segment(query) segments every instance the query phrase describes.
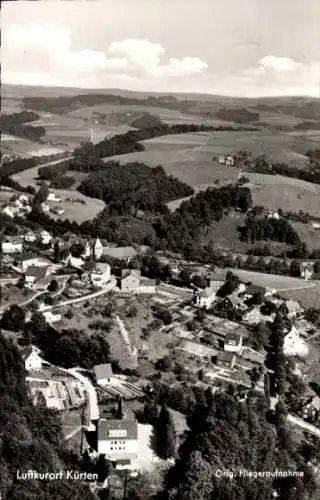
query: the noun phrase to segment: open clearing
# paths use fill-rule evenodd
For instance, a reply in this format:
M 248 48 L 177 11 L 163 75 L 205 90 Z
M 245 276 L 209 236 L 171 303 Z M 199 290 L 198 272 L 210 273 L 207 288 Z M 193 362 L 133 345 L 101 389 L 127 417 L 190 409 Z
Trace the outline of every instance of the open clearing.
M 239 276 L 240 279 L 245 282 L 251 282 L 255 285 L 275 289 L 280 292 L 285 291 L 296 290 L 300 289 L 305 291 L 307 289 L 315 287 L 315 282 L 308 282 L 301 279 L 292 277 L 261 273 L 256 272 L 237 269 L 229 269 L 234 273 Z

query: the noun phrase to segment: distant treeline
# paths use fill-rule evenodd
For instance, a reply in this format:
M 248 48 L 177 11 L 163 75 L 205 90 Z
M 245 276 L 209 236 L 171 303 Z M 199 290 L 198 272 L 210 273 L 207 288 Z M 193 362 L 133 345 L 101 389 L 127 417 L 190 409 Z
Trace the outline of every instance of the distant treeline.
M 254 172 L 266 174 L 276 175 L 280 175 L 301 180 L 306 181 L 311 183 L 320 184 L 320 168 L 307 168 L 303 169 L 296 167 L 290 166 L 284 162 L 278 163 L 268 164 L 270 163 L 264 164 L 263 162 L 259 162 L 254 165 L 252 169 Z
M 236 122 L 244 124 L 252 122 L 259 122 L 260 117 L 258 112 L 252 112 L 244 108 L 229 108 L 225 107 L 219 109 L 215 114 L 216 117 L 222 120 Z
M 1 132 L 7 134 L 20 137 L 26 138 L 33 141 L 39 141 L 46 133 L 45 128 L 41 126 L 32 126 L 26 125 L 26 123 L 38 120 L 40 118 L 38 114 L 30 111 L 22 111 L 22 112 L 10 114 L 4 114 L 0 116 L 0 126 Z
M 140 99 L 132 97 L 125 97 L 109 94 L 80 94 L 82 95 L 70 96 L 65 96 L 49 98 L 37 97 L 25 97 L 22 102 L 25 109 L 32 109 L 54 113 L 61 114 L 67 113 L 75 109 L 88 106 L 91 107 L 104 104 L 127 105 L 140 105 L 160 107 L 170 109 L 183 110 L 187 111 L 190 107 L 195 105 L 198 101 L 179 101 L 172 96 L 147 97 L 143 99 Z
M 282 103 L 280 98 L 276 105 L 271 103 L 269 104 L 260 103 L 254 106 L 255 109 L 263 111 L 280 113 L 297 117 L 302 119 L 309 120 L 320 120 L 320 100 L 316 98 L 312 99 L 313 98 L 298 98 L 292 99 L 292 102 Z

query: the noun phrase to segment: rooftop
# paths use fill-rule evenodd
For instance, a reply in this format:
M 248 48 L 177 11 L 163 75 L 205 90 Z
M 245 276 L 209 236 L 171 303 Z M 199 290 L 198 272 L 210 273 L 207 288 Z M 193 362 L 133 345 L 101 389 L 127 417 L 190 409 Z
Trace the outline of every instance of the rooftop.
M 45 277 L 48 269 L 48 267 L 46 266 L 38 267 L 40 266 L 29 266 L 26 271 L 25 274 L 25 276 L 32 276 L 39 279 Z
M 94 372 L 97 379 L 98 380 L 111 377 L 112 375 L 113 377 L 113 372 L 112 367 L 110 363 L 105 363 L 107 364 L 103 364 L 95 365 L 94 368 Z
M 118 436 L 109 436 L 110 431 L 126 431 L 126 436 L 123 436 L 127 439 L 138 439 L 138 429 L 137 422 L 132 420 L 114 420 L 100 419 L 98 426 L 98 441 L 105 440 L 112 440 L 117 439 Z
M 217 354 L 217 359 L 222 361 L 231 362 L 236 357 L 234 353 L 231 352 L 221 351 Z

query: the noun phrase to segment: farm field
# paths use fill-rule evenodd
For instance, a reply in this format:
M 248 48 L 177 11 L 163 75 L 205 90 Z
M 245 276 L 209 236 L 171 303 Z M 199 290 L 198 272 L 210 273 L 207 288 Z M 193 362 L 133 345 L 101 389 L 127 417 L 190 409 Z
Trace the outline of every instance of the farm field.
M 298 290 L 303 290 L 303 294 L 307 290 L 317 286 L 314 281 L 310 282 L 297 278 L 272 274 L 268 274 L 251 271 L 236 269 L 229 269 L 234 273 L 244 282 L 252 282 L 254 285 L 266 287 L 275 289 L 280 292 L 284 292 L 288 291 L 291 295 L 291 291 Z
M 273 131 L 265 129 L 260 131 L 238 132 L 216 132 L 212 134 L 207 144 L 207 146 L 213 154 L 232 154 L 241 149 L 251 151 L 253 155 L 265 154 L 271 161 L 286 162 L 294 166 L 304 168 L 306 160 L 305 152 L 314 146 L 314 142 L 304 135 L 300 134 L 293 136 L 285 132 Z
M 300 222 L 294 222 L 290 221 L 291 226 L 295 229 L 298 235 L 303 242 L 307 244 L 308 249 L 315 249 L 320 248 L 320 230 L 314 229 L 311 222 L 307 224 L 304 224 Z
M 105 120 L 108 125 L 117 125 L 119 121 L 126 123 L 129 125 L 132 120 L 145 113 L 148 113 L 159 118 L 163 122 L 168 124 L 179 123 L 194 123 L 198 124 L 205 123 L 213 123 L 218 125 L 227 122 L 223 122 L 219 120 L 208 120 L 198 115 L 183 113 L 177 110 L 168 109 L 154 106 L 136 105 L 130 105 L 112 103 L 108 103 L 90 107 L 88 106 L 76 109 L 68 113 L 67 116 L 77 118 L 86 119 L 93 119 L 96 113 L 106 114 Z
M 286 177 L 252 173 L 245 174 L 250 180 L 254 205 L 261 205 L 271 209 L 276 209 L 280 208 L 286 212 L 299 212 L 299 210 L 310 213 L 310 215 L 318 216 L 320 213 L 320 185 L 318 185 L 295 179 Z

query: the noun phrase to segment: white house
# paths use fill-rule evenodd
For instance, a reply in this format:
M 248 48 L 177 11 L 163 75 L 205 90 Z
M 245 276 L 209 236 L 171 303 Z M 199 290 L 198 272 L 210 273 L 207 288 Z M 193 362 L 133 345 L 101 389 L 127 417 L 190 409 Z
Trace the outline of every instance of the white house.
M 305 357 L 308 353 L 308 344 L 301 338 L 297 329 L 293 326 L 291 330 L 287 334 L 284 339 L 284 343 L 283 348 L 285 356 L 300 356 Z
M 2 213 L 12 218 L 14 218 L 16 214 L 16 210 L 12 206 L 8 205 L 7 206 L 6 205 L 2 211 Z
M 52 324 L 53 323 L 60 321 L 62 316 L 61 315 L 60 313 L 54 313 L 50 311 L 45 311 L 47 312 L 43 312 L 43 316 L 44 316 L 47 322 Z
M 137 458 L 138 454 L 138 426 L 136 420 L 127 420 L 123 419 L 119 420 L 113 420 L 101 419 L 98 424 L 98 454 L 104 454 L 106 459 L 116 463 L 116 469 L 120 467 L 122 468 L 125 461 L 126 468 L 130 469 L 132 467 L 131 462 Z
M 238 353 L 241 351 L 242 347 L 242 335 L 235 333 L 231 333 L 231 332 L 226 335 L 226 337 L 224 343 L 224 350 L 228 352 L 231 352 Z
M 111 269 L 109 264 L 105 263 L 97 263 L 94 269 L 91 271 L 90 275 L 90 279 L 93 285 L 96 286 L 102 286 L 109 282 L 111 277 Z
M 60 202 L 61 200 L 61 198 L 57 197 L 55 193 L 53 192 L 51 192 L 48 194 L 47 201 Z
M 233 158 L 232 156 L 228 156 L 225 161 L 226 166 L 234 166 L 234 162 L 235 163 Z
M 21 253 L 23 249 L 23 244 L 21 240 L 21 238 L 8 238 L 1 242 L 1 249 L 3 254 L 10 254 Z
M 65 262 L 66 262 L 66 264 L 76 269 L 82 270 L 84 264 L 84 260 L 82 258 L 74 257 L 70 254 L 67 258 Z
M 36 234 L 32 231 L 28 231 L 24 236 L 24 241 L 31 243 L 35 242 L 36 240 Z
M 24 361 L 26 371 L 37 370 L 41 369 L 42 365 L 42 359 L 39 355 L 40 350 L 33 346 L 27 346 L 22 352 L 22 357 Z
M 48 204 L 44 202 L 42 203 L 41 204 L 41 208 L 44 213 L 48 213 L 50 210 L 50 208 Z
M 216 290 L 214 287 L 210 286 L 202 290 L 197 292 L 195 295 L 195 305 L 198 307 L 209 309 L 212 305 L 214 302 L 216 295 Z
M 226 162 L 226 157 L 224 155 L 220 155 L 218 158 L 218 162 L 221 164 L 225 164 Z
M 39 238 L 40 242 L 44 245 L 48 245 L 50 244 L 52 240 L 52 236 L 51 235 L 48 231 L 44 230 L 41 230 L 39 233 Z
M 97 237 L 95 241 L 93 244 L 92 250 L 94 259 L 96 260 L 100 260 L 102 255 L 103 255 L 103 246 L 100 239 L 98 238 Z

